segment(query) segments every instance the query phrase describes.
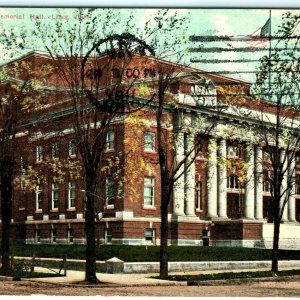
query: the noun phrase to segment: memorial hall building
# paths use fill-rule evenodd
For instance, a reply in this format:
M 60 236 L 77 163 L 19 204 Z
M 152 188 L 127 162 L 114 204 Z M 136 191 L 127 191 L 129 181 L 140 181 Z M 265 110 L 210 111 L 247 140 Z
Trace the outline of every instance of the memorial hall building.
M 256 127 L 263 112 L 271 121 L 276 117 L 271 103 L 251 97 L 250 84 L 237 79 L 188 67 L 181 66 L 177 78 L 172 80 L 166 94 L 178 106 L 176 111 L 165 107 L 163 127 L 168 136 L 174 136 L 174 156 L 179 161 L 197 143 L 190 155 L 195 157 L 181 168 L 182 174 L 175 183 L 168 216 L 169 226 L 169 244 L 177 245 L 241 246 L 246 247 L 270 247 L 273 233 L 271 194 L 271 185 L 267 178 L 268 168 L 268 154 L 264 144 L 252 129 Z M 160 245 L 160 207 L 161 181 L 157 147 L 156 116 L 154 106 L 148 105 L 133 114 L 115 116 L 106 135 L 106 148 L 103 158 L 115 165 L 110 172 L 103 164 L 99 172 L 100 182 L 98 194 L 99 208 L 96 219 L 97 225 L 97 241 L 102 244 Z M 63 94 L 57 94 L 44 110 L 42 121 L 35 124 L 35 131 L 26 137 L 22 129 L 17 135 L 18 141 L 26 140 L 26 144 L 20 143 L 15 159 L 21 167 L 24 161 L 33 168 L 45 173 L 32 189 L 25 188 L 22 179 L 22 174 L 17 174 L 14 186 L 12 224 L 14 238 L 29 243 L 85 243 L 85 193 L 83 179 L 69 175 L 58 181 L 47 173 L 44 162 L 53 159 L 81 160 L 75 143 L 70 106 L 66 105 Z M 300 246 L 300 172 L 300 164 L 295 173 L 295 194 L 291 195 L 283 214 L 281 229 L 281 246 L 289 247 Z M 171 62 L 149 58 L 150 66 L 142 66 L 137 56 L 126 70 L 126 77 L 136 77 L 145 90 L 137 96 L 146 101 L 157 82 L 159 65 L 172 66 Z M 36 68 L 51 63 L 51 56 L 38 52 L 32 52 L 11 63 L 33 63 Z M 60 88 L 60 80 L 54 69 L 50 79 L 44 82 L 50 95 Z M 243 112 L 240 103 L 230 100 L 232 92 L 243 94 Z M 21 78 L 10 78 L 16 82 Z

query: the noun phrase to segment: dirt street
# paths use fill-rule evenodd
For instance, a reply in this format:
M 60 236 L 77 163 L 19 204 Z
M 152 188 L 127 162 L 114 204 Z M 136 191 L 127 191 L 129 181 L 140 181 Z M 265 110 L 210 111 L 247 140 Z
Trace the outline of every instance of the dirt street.
M 287 281 L 283 281 L 251 282 L 251 281 L 236 283 L 228 282 L 224 284 L 211 286 L 147 286 L 125 287 L 117 287 L 112 285 L 111 287 L 94 287 L 50 284 L 49 283 L 22 281 L 17 282 L 3 281 L 0 284 L 0 295 L 36 295 L 87 296 L 85 295 L 94 296 L 98 295 L 103 296 L 171 296 L 182 297 L 187 296 L 210 297 L 235 297 L 239 296 L 248 297 L 300 297 L 300 278 L 294 278 Z

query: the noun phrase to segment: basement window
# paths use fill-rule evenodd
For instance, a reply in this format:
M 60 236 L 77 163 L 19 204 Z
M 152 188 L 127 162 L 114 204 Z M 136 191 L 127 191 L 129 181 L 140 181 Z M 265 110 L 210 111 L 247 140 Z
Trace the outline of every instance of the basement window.
M 151 228 L 146 228 L 145 231 L 145 240 L 149 242 L 153 242 L 152 243 L 154 242 L 155 234 L 155 230 Z

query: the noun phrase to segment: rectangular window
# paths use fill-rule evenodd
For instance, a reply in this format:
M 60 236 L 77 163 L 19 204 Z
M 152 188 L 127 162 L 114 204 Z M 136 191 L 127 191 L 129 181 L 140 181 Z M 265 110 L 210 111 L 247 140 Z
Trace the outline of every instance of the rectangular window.
M 42 189 L 41 185 L 37 185 L 36 190 L 36 210 L 42 210 L 43 204 L 43 198 Z
M 196 146 L 195 151 L 196 149 L 196 154 L 202 154 L 204 151 L 204 147 L 205 141 L 204 141 L 202 136 L 197 136 Z
M 76 187 L 76 183 L 75 180 L 70 180 L 68 186 L 68 204 L 69 208 L 74 208 L 75 206 Z
M 69 228 L 67 232 L 67 237 L 68 243 L 73 243 L 74 241 L 74 229 Z
M 270 153 L 266 151 L 264 151 L 263 156 L 264 162 L 267 163 L 271 163 L 271 153 Z
M 56 229 L 52 229 L 51 232 L 51 243 L 56 243 L 56 239 L 57 235 Z
M 300 181 L 296 181 L 295 184 L 295 193 L 298 195 L 300 195 Z
M 106 150 L 113 150 L 114 148 L 114 131 L 110 130 L 107 132 L 106 139 Z
M 201 210 L 202 208 L 202 182 L 200 181 L 199 180 L 196 184 L 196 208 L 197 210 Z
M 105 228 L 105 233 L 104 231 L 105 237 L 104 235 L 105 243 L 106 244 L 111 244 L 112 240 L 112 232 L 111 228 Z
M 53 141 L 52 144 L 52 157 L 54 158 L 58 157 L 59 153 L 59 145 L 58 141 Z
M 113 188 L 113 178 L 111 176 L 107 176 L 106 181 L 106 205 L 114 205 Z
M 58 195 L 59 197 L 58 188 L 58 183 L 52 183 L 51 188 L 52 186 L 51 195 L 52 205 L 52 209 L 57 209 L 58 207 Z
M 267 180 L 263 182 L 263 191 L 267 193 L 271 193 L 272 189 L 272 184 L 270 180 Z
M 144 177 L 144 205 L 147 206 L 154 206 L 154 177 Z
M 155 133 L 151 132 L 145 132 L 144 135 L 144 150 L 153 150 L 151 151 L 155 150 Z
M 36 147 L 36 160 L 37 162 L 42 161 L 43 157 L 43 149 L 41 144 L 38 144 Z
M 240 151 L 239 147 L 235 146 L 228 146 L 227 149 L 227 156 L 232 157 L 240 157 Z
M 145 240 L 153 243 L 154 242 L 155 234 L 155 230 L 151 228 L 146 228 L 145 231 Z
M 227 179 L 227 188 L 232 189 L 239 189 L 239 185 L 238 176 L 233 174 L 232 174 L 228 176 Z
M 69 156 L 76 156 L 76 141 L 73 139 L 69 141 Z
M 35 229 L 35 238 L 34 236 L 35 243 L 40 243 L 41 238 L 40 229 Z

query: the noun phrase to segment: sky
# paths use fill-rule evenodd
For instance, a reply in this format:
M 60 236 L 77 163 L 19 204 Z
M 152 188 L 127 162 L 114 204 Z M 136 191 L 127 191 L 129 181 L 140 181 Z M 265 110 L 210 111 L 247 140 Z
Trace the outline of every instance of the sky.
M 230 8 L 224 9 L 210 8 L 212 9 L 204 8 L 200 9 L 196 8 L 177 9 L 179 15 L 190 14 L 190 23 L 187 34 L 199 36 L 221 36 L 225 35 L 233 37 L 240 36 L 248 36 L 265 24 L 269 17 L 269 9 L 236 9 Z M 193 66 L 208 71 L 224 72 L 220 74 L 241 79 L 252 83 L 255 79 L 254 74 L 246 73 L 249 71 L 256 71 L 258 64 L 254 62 L 248 63 L 243 62 L 235 63 L 219 63 L 203 62 L 203 59 L 210 60 L 215 59 L 219 60 L 230 59 L 236 59 L 241 60 L 250 58 L 256 60 L 268 53 L 267 50 L 256 52 L 250 51 L 241 53 L 230 51 L 215 53 L 190 53 L 190 59 L 202 61 L 197 63 L 189 62 Z M 17 8 L 9 7 L 2 7 L 0 10 L 0 27 L 9 28 L 24 27 L 30 29 L 38 18 L 44 22 L 54 22 L 56 18 L 63 18 L 67 23 L 71 18 L 70 14 L 73 9 L 67 8 L 61 9 L 59 14 L 55 8 L 27 8 L 21 7 Z M 134 9 L 135 22 L 139 26 L 143 26 L 144 22 L 155 15 L 157 9 L 146 8 Z M 202 43 L 202 47 L 211 47 L 216 46 L 234 50 L 235 47 L 247 47 L 246 41 L 239 41 L 234 41 L 217 43 L 208 42 Z M 281 22 L 282 14 L 287 10 L 279 9 L 271 9 L 271 15 L 272 35 L 276 32 Z M 191 47 L 201 47 L 201 43 L 195 43 Z M 40 49 L 31 49 L 29 45 L 25 51 L 36 50 Z M 4 60 L 0 50 L 0 63 Z M 128 9 L 122 9 L 123 14 L 128 13 Z M 300 10 L 294 10 L 294 13 L 300 13 Z M 229 72 L 237 72 L 232 74 Z

